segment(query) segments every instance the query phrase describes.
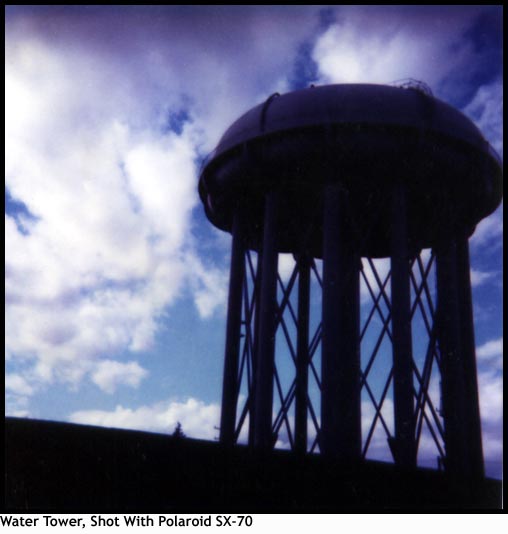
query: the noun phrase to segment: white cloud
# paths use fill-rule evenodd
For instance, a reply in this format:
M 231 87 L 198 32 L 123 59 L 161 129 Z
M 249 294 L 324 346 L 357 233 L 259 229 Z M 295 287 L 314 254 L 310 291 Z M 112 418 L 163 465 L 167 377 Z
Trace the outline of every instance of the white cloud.
M 8 374 L 5 378 L 5 389 L 18 395 L 27 396 L 32 395 L 34 390 L 30 385 L 21 375 L 17 374 Z
M 442 26 L 446 25 L 446 31 L 434 31 L 429 39 L 429 27 L 422 17 L 408 17 L 404 13 L 384 12 L 373 6 L 363 10 L 348 6 L 337 23 L 332 25 L 317 41 L 313 51 L 313 57 L 317 64 L 322 82 L 347 83 L 357 82 L 380 83 L 388 83 L 407 78 L 416 78 L 424 81 L 432 87 L 437 88 L 447 75 L 466 66 L 473 53 L 470 44 L 461 37 L 471 20 L 471 14 L 460 14 L 438 21 Z
M 497 274 L 493 272 L 485 272 L 473 269 L 471 269 L 470 274 L 471 283 L 472 287 L 476 287 L 481 285 L 490 280 Z
M 498 339 L 488 341 L 476 349 L 476 353 L 479 358 L 490 358 L 494 356 L 502 356 L 503 352 L 503 337 Z
M 476 355 L 479 363 L 483 365 L 489 365 L 491 370 L 502 370 L 503 362 L 503 337 L 496 339 L 487 341 L 482 345 L 476 348 Z
M 501 373 L 491 369 L 486 370 L 481 370 L 478 374 L 479 396 L 482 431 L 483 448 L 484 456 L 486 461 L 501 463 L 503 450 L 503 381 Z
M 187 273 L 190 285 L 193 291 L 193 295 L 194 301 L 199 313 L 202 318 L 208 318 L 218 309 L 225 311 L 225 306 L 227 298 L 228 282 L 228 271 L 223 271 L 213 266 L 205 266 L 201 260 L 195 255 L 188 255 L 186 261 Z
M 502 421 L 503 405 L 503 399 L 502 376 L 498 373 L 489 369 L 488 371 L 480 371 L 478 374 L 478 379 L 480 395 L 480 410 L 482 418 L 482 422 L 486 425 L 493 423 L 498 423 Z
M 164 250 L 177 250 L 182 244 L 189 226 L 191 211 L 196 203 L 195 183 L 196 169 L 193 163 L 195 152 L 191 135 L 186 131 L 183 136 L 170 135 L 160 139 L 152 139 L 132 148 L 126 155 L 125 168 L 129 191 L 137 201 L 141 216 L 149 226 L 151 236 L 160 240 L 158 247 Z
M 470 117 L 477 125 L 485 137 L 495 149 L 499 156 L 503 157 L 503 85 L 501 80 L 497 80 L 487 85 L 483 85 L 478 88 L 474 97 L 464 109 L 464 113 Z
M 69 416 L 69 420 L 75 423 L 111 427 L 134 429 L 164 433 L 172 433 L 179 421 L 182 426 L 182 430 L 188 437 L 212 440 L 219 434 L 215 428 L 219 425 L 220 409 L 217 404 L 207 404 L 195 398 L 189 398 L 186 402 L 174 401 L 163 402 L 148 406 L 142 406 L 132 409 L 117 405 L 114 411 L 96 410 L 85 410 L 75 412 Z
M 282 253 L 278 255 L 278 271 L 283 282 L 285 283 L 289 282 L 295 266 L 295 261 L 293 255 L 294 254 Z
M 363 272 L 373 293 L 375 298 L 380 291 L 380 287 L 377 281 L 376 276 L 370 265 L 366 259 L 362 257 Z M 391 267 L 390 259 L 383 258 L 372 260 L 375 270 L 382 286 L 385 281 L 390 271 Z M 373 302 L 371 294 L 363 276 L 360 276 L 360 294 L 362 303 Z M 384 288 L 385 294 L 390 298 L 391 283 L 389 279 Z M 384 302 L 384 298 L 381 298 L 380 303 Z
M 31 396 L 35 393 L 35 389 L 22 375 L 15 373 L 5 375 L 5 412 L 6 416 L 21 417 L 28 417 L 31 415 L 28 407 Z
M 503 233 L 503 207 L 501 206 L 491 215 L 481 221 L 477 226 L 470 240 L 471 246 L 475 249 L 482 247 L 498 247 L 502 245 L 501 237 Z
M 128 385 L 132 387 L 138 387 L 143 378 L 147 376 L 148 372 L 137 363 L 133 361 L 125 363 L 109 360 L 103 360 L 97 364 L 96 369 L 92 374 L 92 380 L 99 388 L 108 393 L 112 394 L 119 385 Z
M 76 93 L 70 59 L 61 52 L 38 42 L 21 44 L 10 51 L 6 68 L 8 117 L 6 121 L 6 184 L 14 198 L 22 201 L 37 218 L 23 234 L 12 217 L 6 216 L 6 354 L 33 361 L 33 372 L 27 380 L 62 381 L 75 386 L 94 369 L 94 359 L 124 350 L 141 351 L 151 346 L 161 312 L 179 297 L 185 284 L 191 278 L 196 289 L 197 304 L 203 316 L 209 317 L 225 298 L 214 269 L 188 272 L 189 263 L 198 263 L 189 240 L 192 210 L 197 202 L 195 157 L 199 136 L 193 124 L 186 125 L 181 134 L 152 132 L 148 126 L 144 129 L 135 128 L 127 121 L 126 108 L 116 119 L 117 104 L 102 117 L 76 125 L 83 108 L 92 114 L 96 110 L 87 100 L 101 88 L 95 86 Z M 102 373 L 95 372 L 91 380 L 102 385 Z M 26 100 L 30 101 L 30 113 L 24 113 Z M 48 72 L 40 72 L 41 65 L 47 65 Z
M 97 363 L 128 350 L 140 352 L 150 347 L 165 310 L 189 292 L 201 317 L 206 319 L 225 307 L 228 280 L 225 269 L 199 257 L 192 233 L 192 211 L 198 205 L 196 157 L 213 147 L 224 130 L 237 116 L 270 93 L 270 83 L 281 88 L 298 45 L 314 29 L 316 8 L 249 10 L 248 23 L 223 31 L 230 23 L 216 14 L 223 8 L 203 8 L 189 17 L 176 8 L 161 18 L 148 16 L 150 24 L 140 24 L 126 9 L 113 19 L 106 14 L 84 19 L 70 13 L 62 15 L 57 24 L 26 12 L 11 17 L 7 26 L 6 49 L 6 184 L 13 199 L 24 203 L 34 218 L 6 216 L 6 352 L 9 363 L 18 358 L 32 365 L 25 380 L 31 388 L 58 381 L 76 387 L 86 376 L 106 389 L 114 387 Z M 184 109 L 188 119 L 177 133 L 169 129 L 169 114 Z M 295 30 L 282 32 L 273 17 L 300 21 Z M 272 31 L 276 26 L 277 46 L 272 46 L 264 31 Z

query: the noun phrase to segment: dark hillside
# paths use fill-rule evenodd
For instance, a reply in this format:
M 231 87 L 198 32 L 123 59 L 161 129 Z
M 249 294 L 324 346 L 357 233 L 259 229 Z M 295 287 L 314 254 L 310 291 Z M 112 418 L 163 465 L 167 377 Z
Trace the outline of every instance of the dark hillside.
M 400 471 L 390 464 L 371 462 L 345 468 L 330 463 L 318 456 L 299 458 L 285 451 L 278 451 L 266 456 L 254 454 L 245 447 L 227 450 L 217 443 L 136 431 L 120 430 L 34 420 L 5 418 L 5 511 L 145 512 L 306 512 L 355 510 L 494 509 L 501 507 L 501 482 L 488 480 L 477 485 L 464 480 L 448 480 L 443 473 L 423 469 L 410 473 Z

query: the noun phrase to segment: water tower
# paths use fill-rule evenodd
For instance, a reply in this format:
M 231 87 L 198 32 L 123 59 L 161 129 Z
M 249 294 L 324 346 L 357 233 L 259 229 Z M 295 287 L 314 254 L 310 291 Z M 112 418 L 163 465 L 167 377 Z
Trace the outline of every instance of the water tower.
M 376 427 L 384 432 L 386 448 L 396 464 L 410 469 L 416 466 L 424 428 L 434 443 L 440 463 L 449 473 L 481 478 L 484 474 L 477 382 L 468 243 L 477 223 L 496 209 L 502 198 L 502 173 L 500 160 L 472 122 L 455 109 L 433 97 L 423 84 L 396 85 L 346 84 L 315 87 L 272 96 L 240 117 L 224 134 L 203 168 L 198 188 L 208 219 L 217 227 L 232 234 L 232 246 L 220 437 L 222 443 L 233 446 L 243 434 L 255 450 L 272 450 L 282 430 L 295 454 L 318 451 L 335 461 L 353 463 L 367 457 Z M 389 345 L 389 359 L 383 359 L 381 383 L 372 371 L 382 342 Z M 292 253 L 295 262 L 289 278 L 278 269 L 280 253 Z M 289 382 L 283 384 L 282 352 L 293 370 Z M 360 282 L 369 290 L 371 310 L 362 300 Z M 390 269 L 382 275 L 376 259 L 386 258 Z M 370 334 L 376 323 L 380 333 L 377 337 Z M 421 323 L 416 333 L 416 316 Z M 279 349 L 283 338 L 287 348 Z M 365 425 L 367 410 L 371 420 Z

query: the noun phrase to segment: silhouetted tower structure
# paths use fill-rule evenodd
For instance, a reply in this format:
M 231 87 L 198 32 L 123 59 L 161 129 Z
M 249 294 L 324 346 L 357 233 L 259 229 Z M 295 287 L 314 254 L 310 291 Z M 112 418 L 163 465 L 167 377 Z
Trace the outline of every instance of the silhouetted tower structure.
M 367 457 L 380 427 L 387 439 L 383 441 L 396 464 L 409 469 L 416 466 L 423 435 L 432 441 L 440 461 L 450 473 L 481 478 L 484 472 L 476 369 L 468 242 L 476 224 L 499 205 L 502 195 L 502 173 L 500 160 L 471 120 L 433 96 L 423 84 L 410 83 L 403 85 L 346 84 L 315 87 L 272 96 L 240 117 L 225 133 L 201 170 L 199 190 L 208 219 L 218 228 L 232 233 L 231 263 L 220 438 L 224 444 L 232 445 L 245 435 L 253 449 L 271 450 L 282 433 L 296 453 L 319 451 L 338 461 L 352 463 Z M 289 277 L 279 271 L 280 253 L 291 253 L 295 260 Z M 294 372 L 284 384 L 284 367 L 276 359 L 288 356 Z M 386 258 L 390 268 L 381 270 L 379 258 Z M 389 358 L 379 355 L 388 344 Z M 370 313 L 363 296 L 370 297 Z M 380 370 L 371 372 L 378 359 Z

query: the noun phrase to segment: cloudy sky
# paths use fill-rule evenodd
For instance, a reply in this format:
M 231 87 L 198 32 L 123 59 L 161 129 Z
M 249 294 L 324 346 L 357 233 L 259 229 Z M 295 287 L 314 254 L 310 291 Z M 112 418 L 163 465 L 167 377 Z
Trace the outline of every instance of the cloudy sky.
M 197 194 L 197 179 L 202 159 L 213 149 L 224 130 L 239 115 L 271 94 L 317 84 L 355 82 L 391 83 L 408 77 L 424 81 L 437 97 L 460 109 L 475 122 L 502 157 L 502 7 L 474 6 L 55 6 L 6 7 L 6 182 L 5 201 L 6 273 L 6 411 L 9 415 L 171 432 L 179 420 L 186 435 L 214 440 L 219 419 L 230 237 L 212 228 L 204 216 Z M 502 207 L 479 225 L 470 242 L 484 448 L 488 473 L 500 477 L 502 445 Z

